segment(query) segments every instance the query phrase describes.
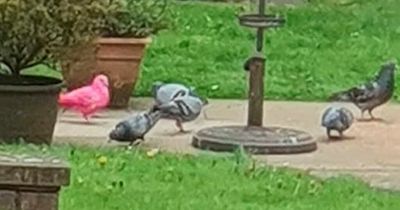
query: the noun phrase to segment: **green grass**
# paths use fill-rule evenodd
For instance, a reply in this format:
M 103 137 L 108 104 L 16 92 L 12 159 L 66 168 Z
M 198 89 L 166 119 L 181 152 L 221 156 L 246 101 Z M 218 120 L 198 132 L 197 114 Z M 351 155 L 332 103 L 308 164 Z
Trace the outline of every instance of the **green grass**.
M 302 210 L 359 210 L 363 209 L 374 210 L 382 210 L 397 209 L 400 204 L 400 197 L 398 193 L 383 192 L 369 188 L 364 184 L 356 180 L 344 177 L 322 181 L 299 171 L 257 166 L 253 167 L 253 162 L 240 155 L 221 156 L 204 156 L 174 155 L 161 153 L 152 158 L 148 157 L 144 152 L 119 149 L 75 149 L 71 147 L 62 147 L 42 148 L 30 146 L 19 147 L 11 146 L 0 146 L 0 152 L 27 153 L 34 154 L 57 155 L 69 160 L 72 167 L 71 185 L 63 189 L 60 199 L 60 210 L 114 210 L 139 209 L 154 210 L 167 209 L 219 210 L 223 209 Z M 106 157 L 108 161 L 103 165 L 98 161 L 100 157 Z
M 360 83 L 372 77 L 382 63 L 391 58 L 399 58 L 400 52 L 400 14 L 400 0 L 313 0 L 310 4 L 294 7 L 271 7 L 270 11 L 285 16 L 288 22 L 284 27 L 266 32 L 265 51 L 267 62 L 267 71 L 265 77 L 265 98 L 277 100 L 323 100 L 331 93 Z M 138 96 L 149 96 L 151 83 L 157 80 L 169 82 L 179 82 L 196 87 L 201 94 L 214 98 L 246 98 L 246 79 L 242 66 L 246 58 L 253 53 L 255 42 L 254 30 L 239 26 L 236 15 L 249 12 L 248 5 L 212 3 L 186 2 L 174 4 L 172 9 L 174 24 L 171 28 L 157 35 L 148 50 L 142 67 L 142 73 L 134 93 Z M 394 98 L 398 99 L 400 88 L 397 88 Z
M 400 1 L 392 0 L 358 0 L 347 6 L 333 3 L 337 1 L 320 0 L 321 4 L 313 3 L 295 7 L 280 7 L 270 9 L 275 13 L 284 15 L 288 23 L 282 28 L 266 32 L 265 51 L 267 59 L 267 66 L 265 96 L 270 99 L 291 100 L 324 100 L 330 93 L 364 81 L 372 77 L 382 63 L 391 58 L 399 58 L 400 52 L 400 28 L 399 24 L 400 20 Z M 149 95 L 149 85 L 155 80 L 170 81 L 177 81 L 197 87 L 201 94 L 217 98 L 244 98 L 246 94 L 246 82 L 242 66 L 245 59 L 252 54 L 254 47 L 254 34 L 252 30 L 240 27 L 235 15 L 245 13 L 249 10 L 244 6 L 221 4 L 187 3 L 178 5 L 173 9 L 176 24 L 173 28 L 158 35 L 151 46 L 144 62 L 140 83 L 136 89 L 135 95 Z M 397 100 L 400 89 L 397 87 L 395 97 Z

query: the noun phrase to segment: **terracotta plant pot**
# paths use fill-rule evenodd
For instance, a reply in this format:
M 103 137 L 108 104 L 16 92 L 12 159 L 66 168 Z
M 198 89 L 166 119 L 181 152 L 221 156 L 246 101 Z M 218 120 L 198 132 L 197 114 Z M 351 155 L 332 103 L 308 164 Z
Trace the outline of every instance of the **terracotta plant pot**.
M 61 67 L 63 78 L 68 90 L 72 90 L 83 86 L 88 84 L 96 73 L 96 59 L 97 45 L 95 42 L 83 44 L 73 47 L 67 51 L 65 53 L 62 58 Z
M 130 97 L 138 79 L 140 70 L 140 65 L 147 45 L 151 42 L 150 38 L 139 39 L 133 38 L 99 38 L 93 44 L 89 44 L 85 46 L 78 46 L 72 50 L 68 58 L 68 62 L 62 62 L 62 70 L 65 82 L 69 90 L 88 84 L 96 74 L 100 74 L 101 73 L 107 75 L 110 80 L 110 86 L 111 100 L 109 108 L 125 108 L 128 106 Z
M 141 39 L 131 38 L 101 38 L 97 40 L 98 46 L 98 50 L 96 56 L 96 70 L 104 73 L 109 76 L 111 87 L 111 102 L 110 107 L 115 108 L 123 108 L 128 107 L 129 99 L 136 84 L 139 74 L 139 69 L 145 50 L 146 45 L 151 42 L 150 38 Z

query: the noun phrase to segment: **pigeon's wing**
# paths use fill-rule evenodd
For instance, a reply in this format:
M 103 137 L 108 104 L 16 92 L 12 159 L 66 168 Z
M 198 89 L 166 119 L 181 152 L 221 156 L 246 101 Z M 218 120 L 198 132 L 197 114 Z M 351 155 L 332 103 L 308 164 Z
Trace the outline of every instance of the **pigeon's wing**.
M 136 138 L 141 137 L 145 134 L 148 129 L 148 121 L 144 113 L 143 113 L 136 115 L 128 119 L 129 128 L 130 132 L 129 132 L 132 137 L 132 138 Z
M 333 107 L 328 107 L 330 108 L 326 109 L 322 116 L 321 123 L 324 126 L 332 126 L 328 124 L 330 124 L 330 123 L 339 117 L 339 113 L 337 112 L 337 108 Z
M 342 115 L 341 118 L 342 122 L 348 127 L 353 123 L 354 119 L 354 117 L 351 111 L 346 108 L 342 107 L 341 110 Z
M 166 104 L 178 97 L 184 96 L 189 94 L 190 92 L 189 88 L 186 87 L 186 86 L 179 84 L 166 84 L 161 87 L 160 87 L 156 93 L 156 97 L 155 99 L 158 104 Z
M 185 99 L 187 100 L 184 100 L 189 108 L 190 108 L 192 115 L 194 115 L 196 116 L 201 113 L 201 111 L 203 107 L 203 100 L 198 97 L 190 96 Z
M 359 103 L 364 103 L 372 100 L 379 96 L 380 92 L 380 89 L 377 83 L 375 82 L 371 82 L 364 85 L 362 85 L 352 89 L 352 94 L 354 98 L 355 101 Z
M 182 108 L 176 100 L 175 100 L 168 103 L 164 104 L 158 106 L 158 108 L 163 114 L 172 115 L 181 115 L 182 111 Z
M 201 112 L 202 108 L 202 102 L 199 98 L 190 96 L 184 96 L 182 97 L 178 97 L 168 104 L 159 107 L 159 108 L 166 118 L 167 117 L 173 117 L 171 118 L 177 117 L 184 121 L 189 121 L 193 120 L 197 118 Z
M 59 102 L 61 105 L 72 106 L 89 106 L 94 103 L 94 102 L 99 100 L 99 95 L 94 91 L 92 87 L 88 86 L 71 91 L 60 96 Z
M 329 114 L 332 110 L 334 108 L 330 107 L 324 111 L 322 117 L 321 116 L 321 121 L 323 121 L 327 118 Z

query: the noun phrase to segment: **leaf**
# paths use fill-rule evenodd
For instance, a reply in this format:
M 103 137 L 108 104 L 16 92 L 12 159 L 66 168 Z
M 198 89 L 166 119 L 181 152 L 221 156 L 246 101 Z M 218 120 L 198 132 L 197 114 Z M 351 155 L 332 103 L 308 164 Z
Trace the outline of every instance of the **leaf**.
M 215 91 L 219 89 L 220 88 L 219 85 L 213 85 L 212 87 L 211 85 L 211 90 Z

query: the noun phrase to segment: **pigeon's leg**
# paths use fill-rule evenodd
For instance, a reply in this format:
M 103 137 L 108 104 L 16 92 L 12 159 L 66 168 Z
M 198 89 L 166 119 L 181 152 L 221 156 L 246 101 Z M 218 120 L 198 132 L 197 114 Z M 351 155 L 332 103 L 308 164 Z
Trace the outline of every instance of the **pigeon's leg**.
M 203 110 L 203 115 L 204 119 L 208 120 L 209 119 L 205 110 Z
M 328 128 L 327 127 L 326 133 L 329 139 L 331 139 L 332 138 L 331 134 L 331 130 Z
M 372 113 L 372 110 L 368 110 L 368 112 L 370 116 L 371 120 L 372 120 L 376 119 Z
M 175 125 L 179 128 L 179 132 L 184 133 L 185 131 L 182 124 L 181 120 L 177 119 L 175 124 L 177 124 Z
M 90 123 L 89 119 L 87 115 L 83 115 L 84 120 L 85 118 L 86 123 Z
M 339 131 L 338 130 L 340 139 L 343 139 L 344 135 L 343 136 L 343 131 Z
M 366 121 L 364 117 L 364 114 L 365 110 L 361 110 L 361 118 L 357 119 L 357 120 L 361 122 L 365 122 Z
M 135 146 L 139 145 L 140 143 L 144 142 L 144 138 L 142 137 L 140 138 L 139 138 L 135 140 L 131 141 L 128 147 L 128 150 L 130 150 Z

